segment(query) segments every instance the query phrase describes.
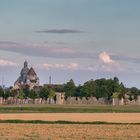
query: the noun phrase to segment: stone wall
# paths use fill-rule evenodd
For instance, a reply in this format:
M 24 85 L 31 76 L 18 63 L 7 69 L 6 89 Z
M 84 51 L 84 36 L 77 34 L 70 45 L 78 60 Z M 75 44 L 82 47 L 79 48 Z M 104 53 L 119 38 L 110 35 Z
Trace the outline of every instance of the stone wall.
M 64 104 L 65 96 L 65 94 L 63 93 L 56 92 L 56 104 Z
M 96 104 L 94 105 L 103 104 L 109 104 L 109 100 L 108 102 L 105 98 L 99 98 L 98 100 L 94 97 L 84 98 L 86 97 L 81 98 L 73 97 L 68 97 L 65 101 L 65 99 L 63 94 L 59 94 L 57 95 L 56 96 L 56 102 L 53 98 L 49 98 L 46 100 L 44 100 L 40 98 L 38 98 L 34 100 L 29 98 L 25 99 L 21 99 L 10 97 L 7 99 L 6 100 L 2 98 L 0 98 L 0 104 Z
M 140 105 L 140 96 L 138 96 L 138 99 L 136 101 L 134 100 L 131 101 L 127 99 L 123 99 L 123 97 L 120 101 L 118 98 L 113 98 L 112 101 L 110 101 L 105 98 L 99 98 L 98 101 L 95 97 L 91 97 L 85 98 L 86 97 L 81 98 L 77 97 L 68 97 L 65 101 L 64 94 L 62 93 L 57 93 L 56 96 L 56 100 L 52 99 L 54 98 L 49 98 L 46 100 L 39 98 L 38 98 L 34 100 L 29 98 L 25 99 L 21 99 L 10 97 L 7 99 L 6 100 L 2 98 L 0 98 L 0 104 L 10 104 L 8 105 L 13 104 L 86 104 L 103 105 Z
M 94 105 L 103 104 L 110 104 L 110 102 L 105 98 L 99 98 L 98 101 L 95 97 L 91 97 L 85 98 L 86 97 L 81 98 L 77 97 L 68 97 L 64 102 L 64 104 L 96 104 Z
M 113 98 L 113 100 L 112 104 L 115 105 L 140 105 L 140 96 L 138 96 L 137 100 L 131 100 L 131 101 L 128 99 L 123 99 L 125 98 L 120 99 L 116 98 Z

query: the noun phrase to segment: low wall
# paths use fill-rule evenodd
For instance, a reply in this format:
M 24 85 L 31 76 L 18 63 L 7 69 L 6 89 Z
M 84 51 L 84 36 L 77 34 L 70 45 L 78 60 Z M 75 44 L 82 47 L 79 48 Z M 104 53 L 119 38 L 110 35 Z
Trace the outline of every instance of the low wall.
M 91 97 L 85 98 L 86 97 L 81 98 L 77 97 L 69 97 L 65 100 L 64 98 L 56 98 L 56 100 L 52 99 L 54 98 L 49 98 L 46 100 L 40 98 L 34 99 L 35 100 L 29 98 L 25 99 L 21 99 L 10 97 L 6 99 L 6 100 L 1 97 L 0 98 L 0 104 L 86 104 L 103 105 L 140 105 L 140 96 L 138 96 L 138 99 L 136 101 L 134 100 L 131 101 L 127 99 L 123 99 L 123 97 L 120 101 L 118 98 L 113 98 L 111 102 L 111 99 L 110 101 L 105 98 L 99 98 L 98 101 L 95 97 Z
M 105 98 L 99 98 L 98 101 L 95 97 L 91 97 L 85 98 L 86 97 L 81 98 L 77 97 L 79 98 L 75 97 L 68 97 L 64 102 L 64 104 L 96 104 L 94 105 L 103 104 L 110 104 L 110 102 Z
M 111 102 L 110 102 L 104 98 L 99 98 L 98 100 L 94 97 L 84 98 L 86 97 L 81 98 L 73 97 L 68 97 L 65 101 L 64 98 L 57 98 L 55 102 L 55 100 L 51 98 L 49 100 L 49 98 L 46 100 L 44 100 L 40 98 L 38 98 L 34 100 L 29 98 L 25 99 L 21 99 L 10 97 L 6 99 L 6 100 L 2 98 L 0 98 L 0 104 L 96 104 L 94 105 L 103 104 L 111 104 Z
M 112 104 L 115 105 L 140 105 L 140 96 L 138 96 L 137 100 L 133 100 L 125 99 L 121 98 L 123 99 L 113 98 L 113 100 Z

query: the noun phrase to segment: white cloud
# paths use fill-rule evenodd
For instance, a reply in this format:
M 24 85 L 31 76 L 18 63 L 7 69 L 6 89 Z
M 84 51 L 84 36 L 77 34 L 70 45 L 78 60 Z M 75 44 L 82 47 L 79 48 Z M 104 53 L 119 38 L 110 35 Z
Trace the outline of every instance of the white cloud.
M 0 59 L 0 66 L 16 66 L 18 65 L 14 62 L 8 60 Z
M 63 69 L 64 67 L 64 65 L 62 64 L 52 64 L 47 63 L 43 64 L 43 67 L 48 70 L 51 69 Z
M 59 64 L 57 63 L 51 64 L 53 63 L 44 63 L 43 65 L 43 69 L 44 68 L 47 70 L 53 69 L 57 69 L 70 70 L 77 70 L 79 68 L 79 64 L 77 63 L 61 64 L 60 62 Z
M 118 71 L 122 71 L 121 66 L 120 68 L 120 63 L 119 62 L 112 59 L 111 57 L 112 56 L 107 53 L 108 52 L 103 51 L 105 52 L 101 52 L 99 55 L 99 59 L 100 59 L 102 63 L 96 64 L 97 65 L 92 65 L 88 66 L 88 69 L 89 71 L 100 72 L 98 71 L 103 72 L 111 72 Z
M 51 48 L 51 52 L 60 53 L 74 53 L 74 50 L 73 49 L 64 47 L 65 48 Z
M 106 64 L 111 64 L 115 62 L 112 60 L 110 55 L 106 52 L 103 52 L 99 54 L 99 59 Z
M 77 63 L 71 63 L 68 65 L 68 69 L 73 70 L 77 70 L 79 68 L 79 64 Z
M 93 54 L 92 52 L 88 53 L 90 52 L 82 52 L 82 50 L 78 50 L 80 51 L 70 48 L 72 47 L 66 47 L 58 46 L 60 47 L 53 45 L 55 46 L 51 45 L 53 46 L 48 46 L 48 44 L 40 43 L 42 44 L 34 44 L 22 43 L 14 42 L 4 41 L 0 41 L 0 50 L 11 52 L 22 54 L 26 56 L 32 57 L 31 56 L 43 57 L 56 58 L 61 58 L 59 59 L 66 58 L 84 58 L 93 59 L 97 59 L 97 54 Z

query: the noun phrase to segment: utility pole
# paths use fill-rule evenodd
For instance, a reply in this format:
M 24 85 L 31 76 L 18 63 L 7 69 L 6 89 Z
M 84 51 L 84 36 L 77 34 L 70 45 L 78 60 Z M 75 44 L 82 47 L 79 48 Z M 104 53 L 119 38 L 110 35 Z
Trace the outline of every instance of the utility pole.
M 2 76 L 2 88 L 5 95 L 5 91 L 4 80 L 4 76 Z
M 49 85 L 51 85 L 51 76 L 49 76 Z
M 4 90 L 4 76 L 2 76 L 2 87 Z

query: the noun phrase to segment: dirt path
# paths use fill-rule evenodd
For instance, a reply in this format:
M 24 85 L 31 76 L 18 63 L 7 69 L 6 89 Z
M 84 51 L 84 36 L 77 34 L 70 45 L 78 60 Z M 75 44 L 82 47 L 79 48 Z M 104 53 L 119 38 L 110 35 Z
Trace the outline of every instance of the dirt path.
M 98 121 L 115 122 L 125 122 L 134 123 L 139 122 L 140 124 L 140 113 L 24 113 L 18 114 L 20 113 L 16 113 L 12 114 L 0 114 L 0 119 L 3 120 L 11 120 L 15 119 L 26 120 L 42 120 L 55 121 L 59 120 L 72 121 L 76 121 L 85 122 L 90 121 L 88 122 L 94 121 Z

